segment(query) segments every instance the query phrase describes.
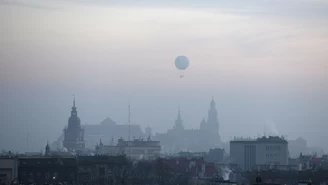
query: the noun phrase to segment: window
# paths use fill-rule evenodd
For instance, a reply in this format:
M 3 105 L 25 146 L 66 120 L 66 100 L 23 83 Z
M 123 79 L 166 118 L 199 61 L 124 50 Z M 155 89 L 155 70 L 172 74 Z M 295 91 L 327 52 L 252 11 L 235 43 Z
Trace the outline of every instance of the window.
M 266 147 L 266 151 L 281 151 L 281 146 L 277 145 L 267 145 Z

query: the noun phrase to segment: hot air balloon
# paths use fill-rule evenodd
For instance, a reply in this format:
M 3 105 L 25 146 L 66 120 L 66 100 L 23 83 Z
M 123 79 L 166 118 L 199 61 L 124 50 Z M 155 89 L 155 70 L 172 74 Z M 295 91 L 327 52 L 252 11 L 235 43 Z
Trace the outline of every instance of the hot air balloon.
M 185 56 L 178 56 L 175 60 L 175 65 L 178 70 L 182 70 L 182 71 L 187 69 L 189 65 L 189 59 Z M 184 77 L 182 76 L 184 75 L 180 75 L 180 78 Z

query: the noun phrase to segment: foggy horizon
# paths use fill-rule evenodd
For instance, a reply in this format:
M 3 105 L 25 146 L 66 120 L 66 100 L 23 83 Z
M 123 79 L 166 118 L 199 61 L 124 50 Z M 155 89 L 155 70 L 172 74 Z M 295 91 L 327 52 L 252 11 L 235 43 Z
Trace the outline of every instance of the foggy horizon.
M 327 61 L 328 27 L 328 1 L 292 0 L 281 1 L 273 0 L 264 1 L 256 0 L 246 1 L 236 0 L 227 2 L 207 0 L 201 3 L 194 1 L 138 1 L 126 1 L 48 0 L 11 0 L 0 0 L 0 125 L 0 149 L 25 151 L 26 147 L 26 137 L 29 132 L 29 150 L 38 151 L 43 148 L 47 141 L 51 142 L 57 140 L 67 123 L 72 105 L 72 94 L 76 95 L 76 106 L 82 125 L 91 124 L 98 124 L 108 116 L 119 124 L 127 124 L 128 116 L 128 102 L 131 102 L 132 124 L 139 124 L 143 130 L 149 125 L 155 133 L 163 133 L 172 128 L 180 106 L 185 128 L 195 130 L 206 115 L 213 95 L 215 101 L 219 119 L 219 132 L 223 141 L 227 142 L 234 136 L 254 137 L 265 132 L 281 135 L 288 135 L 287 139 L 305 138 L 310 146 L 322 147 L 327 152 L 324 140 L 328 139 L 326 132 L 328 128 L 328 65 Z M 184 77 L 180 78 L 181 73 L 174 67 L 174 59 L 180 55 L 186 55 L 190 61 L 190 67 L 183 72 Z M 32 146 L 33 142 L 45 144 Z

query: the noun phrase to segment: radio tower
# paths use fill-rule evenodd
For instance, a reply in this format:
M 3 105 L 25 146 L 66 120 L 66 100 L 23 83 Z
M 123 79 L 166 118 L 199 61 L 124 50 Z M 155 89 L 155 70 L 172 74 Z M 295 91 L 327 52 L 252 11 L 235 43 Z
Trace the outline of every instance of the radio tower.
M 131 111 L 130 102 L 129 100 L 128 109 L 128 141 L 130 141 L 130 132 L 131 118 Z

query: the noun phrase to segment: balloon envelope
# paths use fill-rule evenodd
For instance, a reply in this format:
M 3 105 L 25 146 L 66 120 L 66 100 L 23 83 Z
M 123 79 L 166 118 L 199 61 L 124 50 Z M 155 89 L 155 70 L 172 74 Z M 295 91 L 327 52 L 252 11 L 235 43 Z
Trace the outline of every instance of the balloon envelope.
M 178 56 L 175 60 L 175 64 L 176 68 L 180 70 L 184 70 L 188 68 L 189 64 L 189 59 L 187 57 L 183 56 Z

